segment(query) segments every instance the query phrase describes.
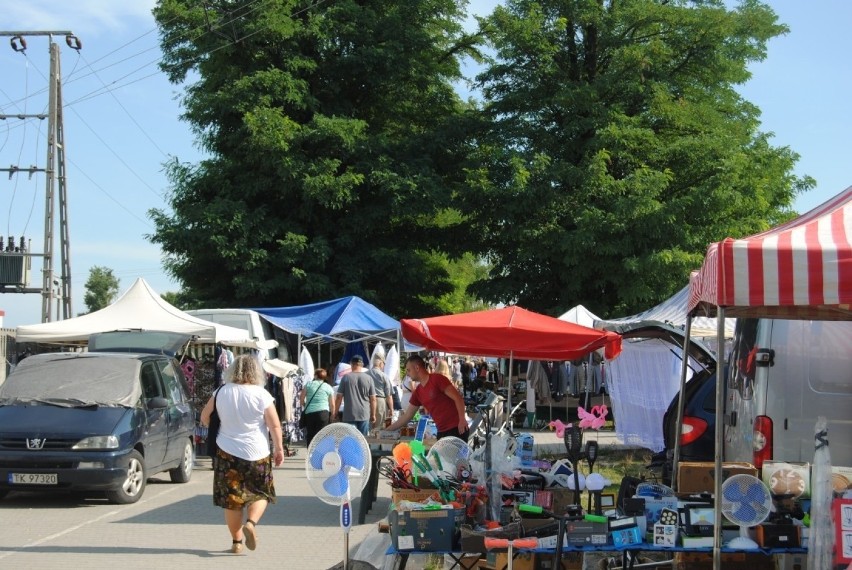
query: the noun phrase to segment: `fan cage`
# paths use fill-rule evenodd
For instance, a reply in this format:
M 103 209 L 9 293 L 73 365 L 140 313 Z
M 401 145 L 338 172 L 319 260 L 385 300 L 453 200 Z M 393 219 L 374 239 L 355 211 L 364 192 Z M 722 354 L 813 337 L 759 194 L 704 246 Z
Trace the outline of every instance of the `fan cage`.
M 337 422 L 322 428 L 316 435 L 309 446 L 305 463 L 306 476 L 309 484 L 316 496 L 324 502 L 333 505 L 341 505 L 360 493 L 369 481 L 372 460 L 369 445 L 363 435 L 353 425 Z M 331 473 L 327 472 L 328 467 L 339 465 L 339 469 Z
M 736 474 L 725 480 L 722 485 L 722 496 L 721 509 L 722 513 L 729 521 L 742 527 L 750 527 L 761 523 L 768 517 L 771 511 L 772 500 L 769 490 L 761 480 L 754 476 L 747 474 Z

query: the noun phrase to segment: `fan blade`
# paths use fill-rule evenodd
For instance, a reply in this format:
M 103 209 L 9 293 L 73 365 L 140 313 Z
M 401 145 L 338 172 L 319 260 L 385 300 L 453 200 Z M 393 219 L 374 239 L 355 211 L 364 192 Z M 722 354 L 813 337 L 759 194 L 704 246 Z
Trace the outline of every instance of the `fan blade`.
M 736 509 L 732 511 L 733 516 L 737 517 L 741 521 L 752 521 L 756 520 L 757 512 L 752 505 L 746 503 L 739 505 Z
M 341 471 L 323 481 L 323 487 L 330 496 L 339 497 L 343 496 L 347 493 L 349 486 L 347 475 L 342 471 Z
M 326 454 L 335 450 L 335 438 L 332 436 L 327 436 L 315 444 L 310 455 L 310 463 L 312 468 L 319 470 L 321 470 L 323 466 L 323 460 Z
M 342 460 L 342 467 L 351 467 L 360 470 L 365 467 L 365 458 L 361 446 L 356 438 L 350 436 L 346 436 L 341 441 L 338 450 Z
M 732 484 L 723 489 L 723 495 L 724 499 L 734 503 L 738 503 L 743 501 L 747 499 L 746 493 L 744 493 L 742 488 L 736 484 Z

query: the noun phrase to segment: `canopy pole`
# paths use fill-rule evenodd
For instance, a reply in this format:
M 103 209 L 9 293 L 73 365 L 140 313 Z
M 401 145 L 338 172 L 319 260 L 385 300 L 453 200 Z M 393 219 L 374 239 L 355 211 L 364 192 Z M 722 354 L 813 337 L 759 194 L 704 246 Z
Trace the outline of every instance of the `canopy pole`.
M 717 309 L 717 353 L 715 429 L 715 455 L 714 478 L 714 508 L 715 512 L 714 533 L 713 562 L 714 570 L 721 570 L 721 532 L 722 520 L 721 501 L 723 445 L 723 416 L 725 379 L 724 374 L 725 366 L 719 364 L 720 358 L 724 359 L 725 308 L 720 306 Z
M 512 398 L 513 384 L 512 380 L 513 374 L 513 351 L 510 351 L 508 380 L 507 401 L 508 402 L 504 420 L 509 426 L 511 430 L 514 427 L 511 424 Z
M 674 454 L 673 456 L 671 477 L 672 489 L 677 491 L 678 487 L 678 467 L 680 456 L 680 446 L 682 434 L 682 425 L 684 413 L 685 401 L 685 388 L 686 376 L 688 365 L 690 337 L 691 335 L 692 315 L 688 313 L 685 325 L 685 331 L 683 349 L 681 357 L 682 363 L 680 377 L 680 385 L 678 395 L 677 418 L 675 425 Z

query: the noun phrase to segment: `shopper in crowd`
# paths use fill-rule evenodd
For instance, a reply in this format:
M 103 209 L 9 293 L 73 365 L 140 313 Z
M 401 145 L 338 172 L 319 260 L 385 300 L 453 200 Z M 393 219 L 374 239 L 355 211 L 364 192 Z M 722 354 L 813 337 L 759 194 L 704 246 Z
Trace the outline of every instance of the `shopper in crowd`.
M 342 420 L 354 426 L 365 436 L 369 435 L 370 426 L 376 422 L 376 394 L 372 377 L 363 370 L 364 361 L 360 355 L 354 355 L 350 361 L 351 371 L 342 378 L 337 391 L 335 403 L 337 410 L 343 405 Z
M 302 413 L 305 418 L 306 442 L 308 446 L 319 431 L 330 423 L 331 419 L 336 416 L 335 397 L 335 389 L 329 381 L 327 371 L 323 368 L 316 368 L 314 377 L 300 392 L 300 399 L 302 407 Z
M 430 374 L 423 358 L 417 355 L 412 355 L 406 361 L 405 369 L 407 376 L 419 383 L 412 394 L 407 408 L 401 413 L 399 418 L 387 429 L 396 431 L 409 422 L 421 406 L 425 407 L 437 426 L 437 435 L 438 439 L 449 436 L 455 436 L 467 441 L 469 430 L 465 414 L 464 401 L 460 393 L 452 384 L 448 377 L 437 373 Z
M 388 377 L 383 371 L 385 362 L 383 356 L 377 355 L 373 357 L 372 366 L 369 373 L 373 381 L 376 394 L 376 425 L 378 429 L 383 429 L 385 425 L 385 419 L 393 416 L 393 402 L 392 393 L 393 387 Z
M 244 539 L 248 550 L 255 550 L 257 543 L 256 528 L 269 503 L 276 503 L 276 495 L 273 482 L 273 465 L 278 466 L 283 463 L 284 456 L 282 428 L 272 395 L 264 388 L 265 376 L 257 359 L 250 355 L 239 355 L 225 372 L 226 383 L 214 393 L 201 412 L 201 423 L 208 426 L 214 406 L 220 419 L 220 426 L 216 440 L 218 449 L 213 459 L 213 503 L 224 509 L 224 517 L 232 538 L 231 553 L 241 553 Z M 269 443 L 270 433 L 273 449 L 271 456 Z

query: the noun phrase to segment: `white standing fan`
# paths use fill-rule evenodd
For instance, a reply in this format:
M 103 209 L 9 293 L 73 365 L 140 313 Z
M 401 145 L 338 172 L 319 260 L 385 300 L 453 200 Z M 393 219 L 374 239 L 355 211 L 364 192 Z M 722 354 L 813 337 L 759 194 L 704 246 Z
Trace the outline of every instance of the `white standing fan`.
M 440 476 L 447 475 L 459 480 L 468 480 L 471 475 L 471 467 L 470 463 L 471 449 L 465 441 L 456 437 L 449 436 L 438 440 L 428 451 L 427 458 L 430 464 Z
M 756 549 L 760 546 L 748 536 L 748 528 L 755 526 L 765 521 L 771 511 L 772 500 L 769 489 L 759 478 L 747 474 L 737 474 L 730 477 L 723 482 L 721 490 L 721 512 L 730 521 L 740 527 L 740 536 L 731 540 L 726 546 L 735 549 Z
M 313 439 L 308 449 L 305 466 L 307 479 L 316 496 L 327 504 L 340 506 L 340 523 L 344 533 L 344 570 L 348 567 L 349 543 L 348 539 L 352 521 L 351 496 L 359 494 L 368 482 L 371 470 L 371 456 L 369 446 L 363 435 L 353 425 L 342 423 L 333 423 L 321 429 Z

